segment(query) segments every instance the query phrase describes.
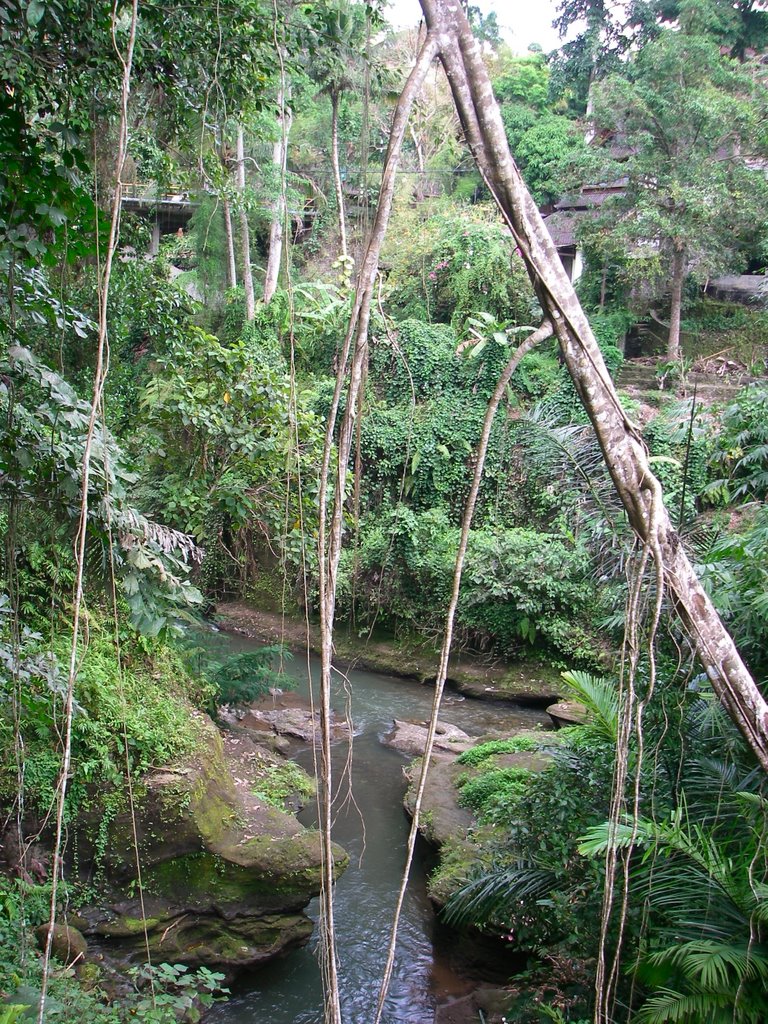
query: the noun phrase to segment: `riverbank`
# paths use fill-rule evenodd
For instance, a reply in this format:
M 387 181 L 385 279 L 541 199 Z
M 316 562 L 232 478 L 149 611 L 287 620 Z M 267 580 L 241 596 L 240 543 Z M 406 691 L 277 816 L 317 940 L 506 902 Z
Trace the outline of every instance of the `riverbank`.
M 508 663 L 499 660 L 489 661 L 464 654 L 450 658 L 447 684 L 462 694 L 480 699 L 509 701 L 534 705 L 545 705 L 557 700 L 563 692 L 559 673 L 549 666 L 530 660 Z M 346 670 L 356 669 L 416 680 L 424 684 L 434 683 L 438 673 L 440 654 L 426 643 L 402 643 L 393 639 L 363 638 L 340 630 L 334 636 L 337 664 Z M 320 652 L 320 625 L 307 620 L 257 608 L 243 601 L 220 602 L 216 610 L 216 620 L 223 630 L 239 634 L 266 644 L 281 643 L 296 652 L 309 650 L 313 655 Z

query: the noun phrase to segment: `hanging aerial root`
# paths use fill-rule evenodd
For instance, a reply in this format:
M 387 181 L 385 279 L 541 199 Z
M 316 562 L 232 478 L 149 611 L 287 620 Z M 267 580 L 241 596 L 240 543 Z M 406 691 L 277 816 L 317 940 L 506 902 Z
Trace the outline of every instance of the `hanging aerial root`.
M 124 57 L 118 47 L 116 27 L 117 9 L 112 10 L 112 36 L 122 68 L 120 121 L 109 238 L 99 292 L 99 320 L 96 361 L 92 399 L 83 453 L 80 513 L 75 544 L 76 567 L 73 622 L 65 703 L 64 748 L 56 793 L 56 823 L 51 878 L 50 917 L 43 958 L 41 989 L 36 1024 L 43 1024 L 45 1012 L 52 943 L 55 924 L 59 877 L 63 870 L 62 848 L 65 803 L 71 766 L 71 751 L 75 685 L 79 667 L 80 628 L 84 591 L 85 552 L 87 531 L 92 450 L 107 368 L 106 354 L 107 348 L 109 289 L 113 262 L 118 243 L 121 202 L 121 176 L 127 154 L 128 138 L 128 110 L 134 49 L 138 22 L 138 0 L 133 0 L 128 40 Z
M 604 1004 L 606 1024 L 613 1019 L 621 969 L 624 938 L 630 898 L 630 870 L 631 852 L 637 837 L 641 800 L 641 785 L 645 752 L 644 713 L 653 697 L 656 683 L 655 641 L 661 617 L 665 588 L 663 554 L 658 540 L 657 523 L 660 510 L 663 506 L 661 487 L 657 483 L 653 491 L 652 503 L 649 511 L 650 523 L 648 542 L 644 545 L 636 582 L 636 596 L 630 622 L 633 659 L 627 697 L 631 702 L 628 716 L 628 729 L 632 727 L 635 740 L 631 809 L 632 830 L 628 849 L 624 851 L 622 865 L 623 871 L 621 899 L 613 961 L 604 992 Z M 640 653 L 640 609 L 641 587 L 650 557 L 653 561 L 655 592 L 645 646 L 648 663 L 648 683 L 642 696 L 638 695 L 636 676 Z M 622 760 L 623 768 L 626 773 L 629 759 L 629 738 L 628 734 Z M 617 827 L 619 820 L 617 806 L 613 822 Z
M 469 495 L 466 501 L 454 571 L 452 592 L 446 616 L 446 625 L 425 748 L 422 760 L 408 840 L 406 860 L 396 905 L 385 967 L 373 1024 L 379 1024 L 393 973 L 399 925 L 419 828 L 421 809 L 438 722 L 439 711 L 447 673 L 452 644 L 455 618 L 469 534 L 481 483 L 494 419 L 509 382 L 523 357 L 537 344 L 553 335 L 553 326 L 547 321 L 519 345 L 504 369 L 488 404 L 477 449 L 474 473 Z
M 341 554 L 344 501 L 355 419 L 367 355 L 369 324 L 381 249 L 390 215 L 401 148 L 411 108 L 438 50 L 434 36 L 428 35 L 396 106 L 382 176 L 379 202 L 371 235 L 358 278 L 354 304 L 339 360 L 335 389 L 327 424 L 320 480 L 318 554 L 321 646 L 320 711 L 321 743 L 318 794 L 322 861 L 321 918 L 321 952 L 325 989 L 325 1013 L 328 1024 L 341 1024 L 333 902 L 334 860 L 331 832 L 332 826 L 333 785 L 331 763 L 331 685 L 337 572 Z M 346 405 L 336 445 L 333 503 L 329 522 L 328 497 L 337 417 L 351 353 L 352 357 L 347 388 Z

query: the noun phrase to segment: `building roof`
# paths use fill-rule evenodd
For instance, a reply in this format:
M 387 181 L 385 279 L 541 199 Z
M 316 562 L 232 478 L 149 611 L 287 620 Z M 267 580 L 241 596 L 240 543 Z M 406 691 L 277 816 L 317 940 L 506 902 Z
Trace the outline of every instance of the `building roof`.
M 543 219 L 548 229 L 553 242 L 558 250 L 576 246 L 576 227 L 580 215 L 574 211 L 556 211 Z

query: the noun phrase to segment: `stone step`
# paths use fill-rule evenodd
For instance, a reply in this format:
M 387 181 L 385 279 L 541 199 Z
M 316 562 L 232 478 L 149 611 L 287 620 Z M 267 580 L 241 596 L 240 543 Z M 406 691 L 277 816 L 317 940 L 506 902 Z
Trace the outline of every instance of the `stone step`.
M 661 379 L 657 372 L 656 364 L 643 360 L 625 360 L 619 372 L 616 382 L 617 388 L 646 403 L 658 406 L 664 401 L 692 396 L 695 387 L 697 400 L 707 405 L 732 400 L 746 384 L 757 379 L 745 374 L 722 375 L 691 370 L 686 373 L 684 383 L 678 379 L 673 381 L 667 378 L 664 383 L 664 387 L 660 387 Z

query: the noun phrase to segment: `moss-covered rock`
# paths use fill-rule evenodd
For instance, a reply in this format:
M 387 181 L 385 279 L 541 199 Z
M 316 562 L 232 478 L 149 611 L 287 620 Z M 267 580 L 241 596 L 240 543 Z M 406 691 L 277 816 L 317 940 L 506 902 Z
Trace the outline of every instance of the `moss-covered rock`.
M 452 671 L 451 677 L 457 689 L 465 695 L 480 699 L 506 700 L 537 705 L 549 703 L 556 700 L 564 687 L 558 671 L 540 663 L 523 661 L 517 664 L 485 669 L 482 665 L 465 666 L 459 665 Z
M 140 942 L 139 952 L 144 956 L 148 946 L 152 959 L 184 963 L 194 967 L 204 965 L 221 969 L 230 974 L 245 967 L 259 964 L 292 947 L 305 943 L 312 933 L 313 923 L 302 913 L 277 912 L 273 914 L 254 913 L 223 915 L 214 909 L 206 912 L 175 907 L 148 896 L 145 905 L 149 910 L 145 921 L 140 918 L 140 905 L 132 901 L 92 912 L 91 932 L 101 940 L 108 940 L 112 951 L 131 957 Z
M 219 732 L 208 719 L 201 726 L 203 741 L 196 757 L 183 765 L 149 774 L 136 795 L 134 813 L 119 811 L 105 829 L 94 821 L 84 830 L 80 857 L 96 859 L 99 842 L 105 848 L 98 866 L 105 875 L 112 896 L 100 907 L 84 913 L 88 933 L 117 942 L 124 952 L 145 956 L 147 943 L 155 955 L 191 964 L 217 965 L 230 970 L 255 964 L 309 938 L 313 924 L 300 912 L 319 891 L 321 882 L 320 834 L 303 828 L 293 816 L 255 795 L 249 781 L 240 777 L 249 763 L 261 763 L 252 749 L 248 763 L 240 745 L 234 774 Z M 138 840 L 144 901 L 124 898 L 126 890 L 137 889 L 134 829 Z M 346 867 L 348 858 L 340 846 L 334 849 L 336 875 Z M 250 739 L 231 740 L 232 744 L 252 743 Z
M 53 928 L 51 938 L 51 952 L 54 957 L 66 965 L 83 958 L 87 951 L 87 943 L 84 937 L 78 929 L 66 924 L 56 923 Z M 49 924 L 43 924 L 36 929 L 35 933 L 38 944 L 41 949 L 45 949 L 49 930 Z
M 551 761 L 551 750 L 555 734 L 527 729 L 514 739 L 526 749 L 506 751 L 504 741 L 482 742 L 465 754 L 452 759 L 445 755 L 432 758 L 424 790 L 420 819 L 420 832 L 439 852 L 439 863 L 429 882 L 429 894 L 434 903 L 441 907 L 484 860 L 486 842 L 498 827 L 486 821 L 475 805 L 466 799 L 468 787 L 491 776 L 523 780 L 533 772 L 543 771 Z M 422 759 L 416 759 L 406 771 L 409 783 L 404 802 L 407 814 L 413 815 Z M 477 758 L 471 756 L 475 749 L 483 755 Z
M 422 812 L 420 816 L 420 830 L 426 839 L 439 848 L 447 844 L 464 841 L 474 821 L 472 812 L 458 803 L 457 779 L 465 771 L 456 761 L 432 757 L 422 800 Z M 422 763 L 420 758 L 412 763 L 407 770 L 408 786 L 404 802 L 406 812 L 412 817 L 414 812 L 416 791 Z

